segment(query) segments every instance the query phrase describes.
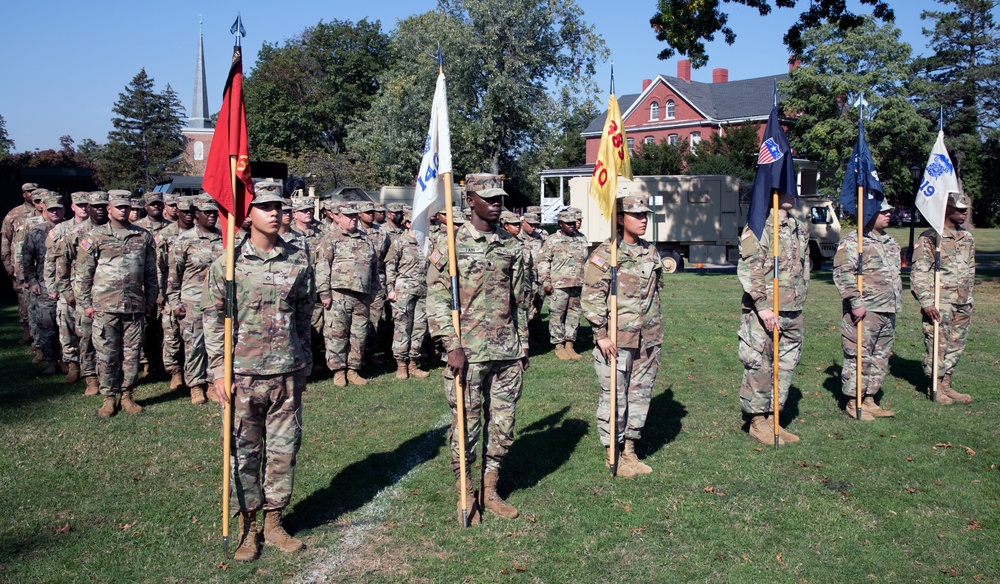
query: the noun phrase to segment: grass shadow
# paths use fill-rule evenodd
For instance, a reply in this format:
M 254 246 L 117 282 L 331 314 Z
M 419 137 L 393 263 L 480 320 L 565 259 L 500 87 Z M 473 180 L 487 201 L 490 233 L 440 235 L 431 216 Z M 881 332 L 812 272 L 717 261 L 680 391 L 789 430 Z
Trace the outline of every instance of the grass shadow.
M 285 517 L 288 526 L 294 531 L 318 527 L 335 521 L 341 516 L 357 510 L 369 502 L 381 491 L 395 484 L 415 467 L 437 456 L 443 445 L 447 426 L 442 426 L 411 437 L 391 451 L 375 453 L 345 467 L 331 479 L 329 485 L 312 493 L 296 504 Z
M 687 414 L 686 408 L 679 402 L 674 399 L 672 385 L 652 398 L 647 416 L 647 421 L 642 433 L 642 439 L 636 442 L 636 447 L 640 455 L 644 457 L 653 454 L 677 438 L 682 428 L 682 420 Z
M 830 393 L 831 397 L 835 400 L 839 409 L 843 409 L 846 403 L 847 398 L 842 391 L 842 366 L 835 362 L 831 362 L 824 372 L 826 376 L 823 382 L 823 388 Z
M 889 357 L 889 375 L 899 380 L 905 381 L 912 386 L 914 391 L 926 396 L 928 380 L 924 373 L 922 361 L 902 358 L 898 354 L 894 353 Z
M 564 419 L 571 407 L 567 406 L 536 421 L 517 432 L 517 436 L 505 459 L 504 469 L 510 472 L 502 472 L 498 490 L 503 498 L 514 491 L 533 487 L 564 464 L 570 457 L 583 437 L 588 431 L 589 425 L 586 421 L 576 418 Z

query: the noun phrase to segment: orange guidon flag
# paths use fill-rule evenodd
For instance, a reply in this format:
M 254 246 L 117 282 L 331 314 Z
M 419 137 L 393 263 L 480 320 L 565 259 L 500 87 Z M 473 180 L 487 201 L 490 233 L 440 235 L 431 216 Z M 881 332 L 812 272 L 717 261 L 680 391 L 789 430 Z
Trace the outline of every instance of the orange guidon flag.
M 626 137 L 619 108 L 615 95 L 610 95 L 607 115 L 600 141 L 597 158 L 590 185 L 589 195 L 595 200 L 605 219 L 612 220 L 614 201 L 617 191 L 617 177 L 621 175 L 629 179 L 633 179 Z

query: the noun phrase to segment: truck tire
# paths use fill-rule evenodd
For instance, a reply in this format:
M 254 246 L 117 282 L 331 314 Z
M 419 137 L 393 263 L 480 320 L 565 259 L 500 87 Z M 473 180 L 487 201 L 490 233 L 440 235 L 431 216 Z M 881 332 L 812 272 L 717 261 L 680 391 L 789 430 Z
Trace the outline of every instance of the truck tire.
M 684 271 L 684 262 L 682 257 L 678 252 L 670 250 L 661 250 L 660 252 L 663 269 L 665 273 L 676 273 Z
M 809 253 L 812 271 L 815 271 L 821 269 L 824 259 L 817 244 L 814 242 L 810 242 L 810 249 Z

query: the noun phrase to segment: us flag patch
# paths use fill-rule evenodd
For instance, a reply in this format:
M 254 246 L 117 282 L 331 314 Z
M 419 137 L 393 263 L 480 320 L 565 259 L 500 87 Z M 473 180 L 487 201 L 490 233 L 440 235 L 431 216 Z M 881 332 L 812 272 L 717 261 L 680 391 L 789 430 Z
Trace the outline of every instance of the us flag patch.
M 598 255 L 595 254 L 591 256 L 590 262 L 599 267 L 603 269 L 607 263 L 606 260 Z
M 80 247 L 87 251 L 91 248 L 91 245 L 89 241 L 83 238 L 80 242 Z

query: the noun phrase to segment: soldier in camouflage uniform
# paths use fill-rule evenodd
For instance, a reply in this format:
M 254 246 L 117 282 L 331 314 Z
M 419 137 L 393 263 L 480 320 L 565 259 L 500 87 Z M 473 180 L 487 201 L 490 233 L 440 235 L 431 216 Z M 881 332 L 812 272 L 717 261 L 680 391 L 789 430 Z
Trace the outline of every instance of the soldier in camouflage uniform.
M 158 371 L 163 368 L 162 359 L 162 351 L 164 331 L 162 325 L 162 314 L 165 305 L 166 283 L 166 269 L 163 273 L 159 271 L 163 268 L 159 254 L 159 248 L 163 239 L 164 230 L 172 225 L 172 221 L 167 220 L 164 216 L 165 205 L 162 193 L 154 191 L 146 194 L 141 200 L 145 216 L 134 222 L 135 225 L 149 231 L 157 245 L 158 251 L 158 282 L 161 288 L 153 314 L 147 320 L 145 328 L 145 338 L 143 352 L 146 359 L 153 359 L 146 366 L 146 374 L 152 369 Z
M 174 194 L 164 194 L 163 197 L 164 206 L 163 211 L 163 218 L 168 221 L 173 222 L 177 221 L 179 212 L 178 206 L 179 196 Z
M 407 231 L 404 227 L 404 211 L 402 203 L 389 203 L 386 207 L 388 221 L 383 225 L 383 229 L 393 238 L 397 236 L 402 235 Z
M 926 378 L 933 379 L 933 322 L 939 322 L 938 349 L 938 389 L 934 399 L 939 403 L 948 405 L 956 401 L 967 404 L 972 402 L 971 396 L 957 391 L 951 386 L 951 379 L 958 362 L 964 351 L 973 308 L 973 286 L 975 278 L 975 244 L 972 234 L 961 226 L 968 220 L 969 202 L 967 196 L 961 193 L 949 193 L 943 232 L 940 236 L 941 260 L 939 309 L 934 307 L 934 263 L 936 231 L 930 229 L 922 233 L 914 247 L 911 277 L 911 291 L 921 306 L 926 351 L 923 360 L 923 367 Z
M 97 375 L 96 354 L 92 338 L 93 320 L 78 306 L 76 298 L 79 294 L 79 272 L 77 268 L 77 259 L 83 250 L 80 245 L 81 240 L 95 227 L 106 224 L 108 220 L 108 193 L 96 190 L 88 195 L 89 220 L 74 226 L 67 232 L 58 248 L 58 254 L 55 258 L 54 276 L 58 293 L 75 315 L 74 320 L 80 369 L 80 373 L 84 378 L 86 383 L 85 396 L 100 396 L 100 387 Z
M 461 336 L 453 327 L 451 312 L 452 293 L 446 240 L 439 241 L 429 255 L 427 306 L 431 334 L 442 340 L 447 354 L 445 393 L 452 412 L 452 422 L 449 437 L 452 467 L 459 487 L 462 473 L 466 473 L 469 501 L 474 500 L 469 471 L 476 458 L 476 446 L 485 425 L 482 506 L 505 518 L 516 518 L 519 512 L 499 496 L 496 488 L 502 462 L 513 441 L 516 404 L 522 391 L 522 374 L 528 365 L 527 313 L 529 299 L 526 274 L 519 242 L 497 226 L 506 193 L 499 187 L 501 177 L 494 175 L 468 175 L 466 179 L 467 201 L 472 211 L 471 219 L 455 232 Z M 458 440 L 463 438 L 456 435 L 456 416 L 455 375 L 460 375 L 465 403 L 467 467 L 460 469 Z M 474 504 L 470 518 L 478 520 Z
M 232 484 L 234 509 L 238 514 L 238 547 L 233 557 L 237 561 L 251 561 L 259 555 L 257 511 L 264 512 L 263 542 L 289 553 L 303 548 L 302 542 L 285 532 L 280 516 L 291 500 L 297 453 L 302 442 L 302 395 L 311 366 L 310 317 L 315 300 L 312 268 L 303 249 L 278 237 L 282 205 L 280 185 L 268 182 L 255 184 L 256 196 L 249 211 L 251 226 L 248 236 L 238 240 L 235 251 L 235 315 L 233 323 L 233 369 Z M 224 350 L 226 303 L 226 260 L 224 254 L 211 265 L 200 302 L 204 323 L 204 338 L 216 395 L 221 401 L 230 401 L 224 386 Z
M 74 307 L 69 306 L 66 296 L 60 293 L 56 278 L 56 266 L 63 251 L 64 241 L 67 235 L 83 224 L 89 224 L 90 217 L 88 200 L 91 193 L 80 191 L 71 194 L 71 208 L 74 218 L 58 224 L 49 233 L 46 243 L 44 274 L 45 287 L 56 302 L 56 324 L 59 336 L 62 360 L 66 367 L 65 383 L 75 383 L 80 378 L 79 353 L 79 336 L 76 329 L 76 312 Z
M 386 298 L 386 275 L 385 260 L 391 241 L 390 235 L 374 222 L 376 204 L 368 202 L 358 204 L 359 214 L 359 229 L 368 239 L 374 250 L 377 268 L 378 288 L 370 306 L 369 323 L 369 331 L 365 347 L 365 363 L 377 366 L 384 364 L 375 354 L 379 340 L 379 334 Z
M 741 322 L 739 328 L 739 358 L 745 369 L 740 394 L 741 411 L 751 417 L 750 436 L 767 446 L 773 444 L 773 362 L 772 332 L 776 326 L 779 331 L 779 406 L 784 407 L 794 371 L 801 357 L 803 338 L 803 310 L 810 271 L 808 229 L 793 218 L 787 211 L 794 206 L 795 198 L 782 194 L 779 200 L 779 314 L 773 312 L 773 275 L 772 240 L 773 210 L 766 221 L 760 241 L 747 226 L 741 237 L 741 255 L 737 273 L 743 290 Z M 779 436 L 779 444 L 797 442 L 799 438 L 782 427 Z
M 662 268 L 657 250 L 653 244 L 641 238 L 645 231 L 650 210 L 645 197 L 632 196 L 623 198 L 618 206 L 617 222 L 619 229 L 617 288 L 617 345 L 609 336 L 609 296 L 611 292 L 611 239 L 605 240 L 585 261 L 581 299 L 582 310 L 593 328 L 596 345 L 593 351 L 594 367 L 601 391 L 597 412 L 599 438 L 606 451 L 606 466 L 618 460 L 617 475 L 626 478 L 652 473 L 652 469 L 637 458 L 634 447 L 645 425 L 660 359 L 663 331 L 659 290 L 661 286 Z M 617 354 L 616 423 L 614 441 L 610 435 L 610 359 Z M 571 227 L 572 217 L 561 215 L 559 221 Z M 559 234 L 553 234 L 545 241 L 546 248 Z M 570 245 L 569 236 L 564 232 L 564 243 Z
M 539 263 L 539 276 L 543 289 L 549 297 L 549 328 L 550 340 L 556 348 L 555 353 L 560 360 L 575 360 L 582 357 L 574 351 L 573 345 L 575 341 L 581 313 L 580 297 L 584 278 L 584 266 L 587 260 L 587 240 L 577 230 L 575 217 L 571 212 L 563 211 L 558 215 L 559 230 L 544 241 L 541 249 Z
M 96 353 L 100 388 L 104 401 L 97 415 L 102 418 L 112 417 L 116 410 L 116 397 L 121 394 L 121 408 L 130 414 L 139 414 L 143 409 L 133 400 L 133 392 L 137 383 L 145 317 L 152 313 L 158 294 L 155 242 L 147 231 L 131 224 L 128 219 L 131 205 L 129 199 L 118 191 L 109 194 L 109 223 L 94 229 L 80 240 L 77 265 L 79 272 L 79 293 L 77 299 L 86 316 L 93 319 L 93 340 Z
M 205 348 L 201 300 L 207 273 L 213 262 L 223 254 L 223 243 L 221 230 L 216 227 L 218 219 L 218 208 L 214 199 L 207 198 L 196 202 L 196 226 L 176 237 L 171 244 L 166 296 L 174 315 L 180 321 L 184 351 L 184 382 L 190 389 L 191 403 L 197 405 L 205 403 L 207 399 L 217 399 L 213 392 L 207 392 L 207 356 Z
M 387 298 L 392 304 L 392 312 L 395 323 L 392 350 L 397 363 L 396 378 L 404 381 L 410 376 L 418 378 L 426 378 L 429 374 L 419 368 L 422 344 L 427 333 L 426 297 L 427 293 L 427 260 L 412 230 L 393 238 L 386 260 Z
M 843 315 L 841 329 L 844 360 L 842 371 L 842 390 L 847 399 L 846 415 L 856 419 L 857 373 L 857 323 L 862 322 L 862 380 L 863 396 L 861 421 L 870 421 L 877 417 L 893 417 L 895 413 L 876 404 L 873 397 L 880 391 L 887 372 L 895 334 L 895 318 L 902 306 L 902 284 L 900 274 L 900 248 L 893 238 L 884 232 L 890 221 L 892 206 L 883 201 L 879 212 L 871 221 L 864 233 L 863 270 L 863 294 L 859 294 L 857 287 L 858 249 L 857 230 L 851 230 L 842 239 L 835 254 L 833 278 L 843 300 Z
M 544 241 L 550 235 L 543 229 L 538 228 L 541 224 L 542 210 L 540 206 L 528 206 L 525 211 L 525 216 L 530 217 L 537 218 L 536 222 L 532 223 L 532 226 L 535 227 L 535 231 L 540 238 Z
M 316 286 L 319 297 L 325 309 L 324 318 L 327 366 L 334 372 L 334 385 L 344 387 L 348 384 L 365 385 L 368 381 L 359 375 L 359 371 L 369 327 L 370 304 L 377 290 L 378 280 L 375 251 L 370 242 L 358 229 L 358 208 L 350 204 L 343 204 L 337 217 L 337 224 L 331 226 L 322 241 L 316 256 Z
M 522 217 L 521 232 L 519 238 L 530 250 L 533 268 L 533 284 L 531 292 L 531 304 L 529 310 L 529 324 L 534 326 L 540 323 L 540 316 L 541 308 L 544 297 L 544 290 L 542 286 L 539 271 L 541 248 L 545 240 L 541 234 L 545 232 L 540 227 L 540 215 L 527 212 Z
M 38 214 L 32 199 L 32 193 L 40 187 L 35 183 L 23 183 L 22 190 L 23 204 L 14 208 L 4 217 L 0 231 L 0 254 L 5 269 L 11 281 L 18 299 L 19 321 L 23 329 L 23 334 L 19 342 L 23 344 L 30 342 L 31 338 L 28 323 L 26 292 L 22 287 L 15 276 L 15 267 L 20 260 L 13 246 L 14 235 L 22 229 L 21 225 L 27 217 L 32 217 Z
M 315 199 L 307 197 L 292 198 L 292 204 L 294 219 L 292 230 L 299 235 L 300 239 L 306 246 L 306 251 L 311 264 L 315 264 L 315 258 L 325 231 L 324 225 L 314 221 L 313 213 L 315 206 Z M 323 337 L 324 333 L 323 317 L 324 311 L 323 305 L 318 299 L 314 307 L 311 323 L 312 329 L 312 347 L 314 352 L 321 355 L 324 345 Z
M 34 302 L 33 298 L 29 291 L 22 264 L 23 248 L 28 232 L 35 226 L 44 222 L 43 214 L 44 210 L 43 198 L 55 193 L 42 188 L 34 190 L 31 194 L 33 204 L 37 214 L 23 217 L 20 223 L 15 225 L 12 243 L 12 252 L 14 259 L 14 276 L 17 283 L 22 292 L 27 310 L 27 320 L 31 343 L 28 351 L 34 354 L 33 363 L 41 363 L 42 355 L 39 345 L 37 329 L 37 319 L 38 311 L 32 306 Z
M 184 386 L 183 365 L 184 358 L 182 328 L 181 322 L 175 315 L 172 307 L 167 303 L 165 291 L 158 300 L 163 302 L 161 314 L 161 325 L 163 333 L 162 357 L 164 368 L 171 377 L 169 389 L 176 390 Z M 169 258 L 173 243 L 181 235 L 194 228 L 195 216 L 195 197 L 184 196 L 176 198 L 177 220 L 169 226 L 158 232 L 157 240 L 157 274 L 165 290 L 167 277 L 169 273 Z
M 43 221 L 29 230 L 22 248 L 21 264 L 24 281 L 27 283 L 31 301 L 28 305 L 33 312 L 37 335 L 34 340 L 41 354 L 41 361 L 47 365 L 42 374 L 49 375 L 56 373 L 61 354 L 58 342 L 58 326 L 56 320 L 56 298 L 55 291 L 47 287 L 44 275 L 45 269 L 46 248 L 49 241 L 48 235 L 55 226 L 63 221 L 63 207 L 61 195 L 52 193 L 43 200 L 44 210 L 42 215 Z

